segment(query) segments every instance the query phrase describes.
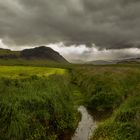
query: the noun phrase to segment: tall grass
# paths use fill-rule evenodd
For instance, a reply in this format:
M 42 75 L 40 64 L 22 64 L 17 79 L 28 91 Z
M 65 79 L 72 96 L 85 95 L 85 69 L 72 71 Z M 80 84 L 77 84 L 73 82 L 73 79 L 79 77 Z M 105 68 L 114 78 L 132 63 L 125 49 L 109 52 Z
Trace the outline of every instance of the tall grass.
M 72 73 L 73 77 L 73 81 L 81 88 L 85 97 L 85 104 L 94 117 L 95 118 L 99 120 L 102 119 L 103 122 L 97 129 L 94 134 L 93 139 L 94 140 L 136 140 L 140 139 L 140 100 L 139 96 L 140 92 L 139 93 L 140 87 L 140 69 L 136 67 L 130 67 L 132 66 L 127 67 L 123 66 L 119 67 L 119 66 L 112 67 L 108 66 L 98 67 L 86 67 L 82 67 L 73 69 Z M 105 119 L 106 121 L 103 121 Z
M 101 123 L 95 132 L 92 139 L 95 140 L 139 140 L 140 138 L 140 97 L 138 96 L 134 96 L 136 97 L 129 97 L 113 114 L 110 119 L 106 120 L 105 122 Z
M 4 78 L 0 78 L 0 139 L 5 140 L 46 140 L 46 139 L 50 140 L 54 140 L 59 138 L 59 136 L 64 134 L 66 130 L 73 131 L 76 126 L 76 111 L 73 104 L 71 88 L 69 78 L 67 75 L 53 75 L 47 78 L 45 77 L 40 77 L 33 75 L 35 76 L 30 76 L 25 78 L 19 79 L 20 78 L 15 79 L 11 79 L 6 77 Z
M 135 67 L 119 65 L 120 66 L 102 66 L 96 67 L 80 65 L 78 66 L 65 66 L 71 71 L 71 78 L 64 69 L 53 69 L 47 68 L 18 66 L 0 67 L 0 140 L 53 140 L 62 139 L 67 132 L 73 132 L 76 127 L 78 117 L 77 116 L 76 107 L 83 102 L 90 112 L 99 119 L 104 118 L 103 122 L 99 125 L 94 134 L 92 140 L 136 140 L 140 139 L 140 100 L 139 96 L 140 92 L 140 69 L 136 65 Z M 79 90 L 80 88 L 82 92 L 82 96 Z M 75 87 L 71 82 L 77 85 Z M 41 65 L 45 66 L 43 62 Z

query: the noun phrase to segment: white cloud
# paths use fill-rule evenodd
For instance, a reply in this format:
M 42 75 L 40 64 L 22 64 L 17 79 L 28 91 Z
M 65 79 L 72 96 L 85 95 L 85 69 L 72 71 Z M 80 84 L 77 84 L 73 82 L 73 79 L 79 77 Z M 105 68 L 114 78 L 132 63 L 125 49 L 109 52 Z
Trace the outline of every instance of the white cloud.
M 93 44 L 91 48 L 90 48 L 83 44 L 84 45 L 76 45 L 66 46 L 61 42 L 59 43 L 57 43 L 46 45 L 52 48 L 57 51 L 70 61 L 74 62 L 76 60 L 86 61 L 103 60 L 113 60 L 126 58 L 135 57 L 140 57 L 140 49 L 138 48 L 132 48 L 116 49 L 104 49 L 100 50 L 99 47 L 94 44 Z
M 0 48 L 8 49 L 8 45 L 7 47 L 3 42 L 1 38 L 0 41 Z

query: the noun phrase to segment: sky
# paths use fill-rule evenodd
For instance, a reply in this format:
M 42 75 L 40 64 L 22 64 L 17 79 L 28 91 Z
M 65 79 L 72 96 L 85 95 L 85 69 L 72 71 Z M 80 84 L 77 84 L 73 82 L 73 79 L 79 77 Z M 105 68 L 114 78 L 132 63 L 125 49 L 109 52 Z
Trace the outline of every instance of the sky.
M 100 60 L 109 59 L 116 59 L 132 57 L 140 57 L 140 0 L 0 0 L 0 47 L 18 50 L 42 45 L 46 45 L 54 49 L 71 61 L 79 60 L 84 61 Z

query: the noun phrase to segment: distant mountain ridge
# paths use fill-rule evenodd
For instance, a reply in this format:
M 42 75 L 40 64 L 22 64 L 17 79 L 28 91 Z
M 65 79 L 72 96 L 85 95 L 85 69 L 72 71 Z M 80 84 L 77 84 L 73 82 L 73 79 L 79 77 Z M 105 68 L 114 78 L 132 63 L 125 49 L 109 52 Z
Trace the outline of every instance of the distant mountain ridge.
M 22 59 L 35 60 L 33 59 L 38 60 L 42 60 L 46 61 L 45 60 L 61 63 L 68 63 L 68 61 L 62 56 L 57 52 L 52 49 L 52 48 L 44 46 L 39 46 L 41 47 L 38 47 L 30 49 L 25 49 L 21 51 L 12 51 L 8 49 L 4 49 L 0 48 L 0 59 Z
M 127 58 L 119 60 L 98 60 L 86 62 L 85 64 L 89 64 L 98 65 L 104 65 L 117 64 L 122 64 L 129 63 L 127 64 L 132 63 L 140 63 L 140 58 L 139 57 L 137 58 Z
M 89 61 L 85 63 L 87 64 L 100 65 L 115 64 L 117 63 L 113 61 L 101 60 L 96 60 L 94 61 Z

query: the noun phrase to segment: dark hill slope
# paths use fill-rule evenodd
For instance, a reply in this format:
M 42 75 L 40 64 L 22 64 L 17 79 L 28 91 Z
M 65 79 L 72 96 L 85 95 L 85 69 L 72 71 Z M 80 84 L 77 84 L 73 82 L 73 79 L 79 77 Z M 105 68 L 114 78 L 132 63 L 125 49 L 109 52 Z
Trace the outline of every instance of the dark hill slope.
M 25 49 L 21 51 L 12 51 L 8 49 L 1 49 L 0 47 L 0 59 L 24 59 L 28 60 L 26 59 L 31 60 L 42 60 L 46 61 L 44 60 L 50 61 L 62 63 L 68 63 L 68 61 L 62 56 L 57 52 L 52 49 L 48 47 L 43 46 L 39 46 L 41 47 L 38 47 L 30 49 Z
M 60 55 L 59 53 L 48 47 L 42 46 L 41 47 L 37 47 L 32 49 L 26 49 L 22 51 L 21 50 L 20 56 L 25 59 L 42 59 L 46 60 L 45 59 L 53 61 L 58 62 L 66 63 L 67 62 L 65 58 Z

